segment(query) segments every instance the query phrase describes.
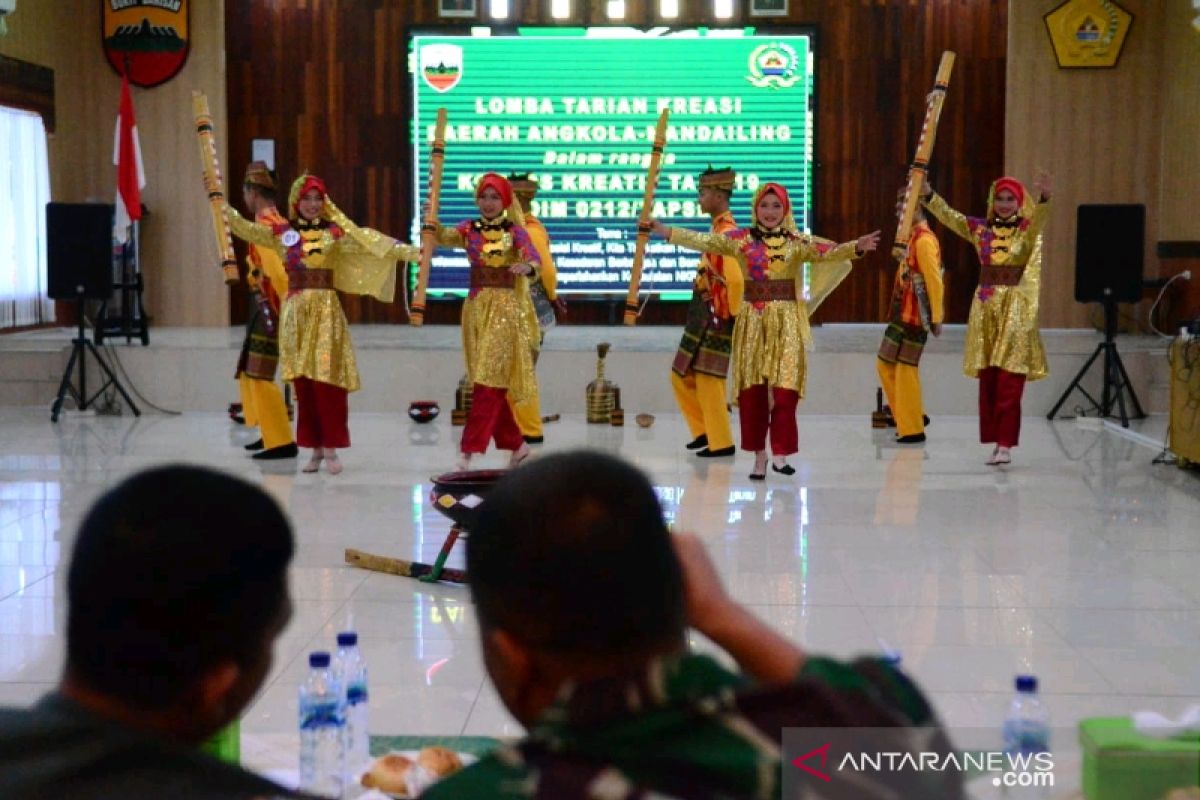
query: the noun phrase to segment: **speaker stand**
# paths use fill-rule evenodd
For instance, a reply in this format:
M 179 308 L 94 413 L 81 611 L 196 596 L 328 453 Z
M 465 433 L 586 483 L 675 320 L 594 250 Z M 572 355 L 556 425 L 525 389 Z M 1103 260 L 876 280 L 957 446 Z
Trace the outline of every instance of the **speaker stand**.
M 62 377 L 56 398 L 51 408 L 51 421 L 57 423 L 64 400 L 68 393 L 76 400 L 79 410 L 86 410 L 109 386 L 113 386 L 120 394 L 135 415 L 140 417 L 140 411 L 95 346 L 86 338 L 84 328 L 84 298 L 80 295 L 77 299 L 77 335 L 73 342 L 72 351 Z M 86 357 L 89 352 L 95 360 L 104 376 L 105 380 L 94 394 L 88 396 L 86 377 Z M 72 384 L 72 372 L 77 362 L 79 369 L 79 380 L 78 387 Z
M 1047 419 L 1053 420 L 1073 390 L 1077 390 L 1085 396 L 1101 418 L 1113 417 L 1114 404 L 1118 409 L 1122 426 L 1128 428 L 1130 416 L 1127 412 L 1125 397 L 1127 391 L 1134 411 L 1133 418 L 1140 419 L 1146 416 L 1140 404 L 1119 354 L 1115 340 L 1117 321 L 1116 305 L 1111 289 L 1106 288 L 1104 292 L 1105 340 L 1100 343 L 1048 414 Z M 1093 364 L 1103 354 L 1103 384 L 1099 402 L 1083 387 L 1082 380 Z

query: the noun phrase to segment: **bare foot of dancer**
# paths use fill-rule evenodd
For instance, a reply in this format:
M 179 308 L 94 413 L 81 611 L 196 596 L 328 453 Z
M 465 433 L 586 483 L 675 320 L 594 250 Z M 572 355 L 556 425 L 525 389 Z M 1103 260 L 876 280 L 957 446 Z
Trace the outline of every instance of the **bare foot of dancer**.
M 324 452 L 323 448 L 314 448 L 311 458 L 301 470 L 305 473 L 313 473 L 317 472 L 324 457 Z

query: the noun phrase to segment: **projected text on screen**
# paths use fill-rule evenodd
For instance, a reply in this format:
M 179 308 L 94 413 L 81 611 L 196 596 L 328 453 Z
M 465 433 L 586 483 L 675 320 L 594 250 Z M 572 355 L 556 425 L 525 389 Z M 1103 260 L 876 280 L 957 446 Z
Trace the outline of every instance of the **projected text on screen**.
M 697 174 L 709 166 L 732 167 L 739 173 L 731 207 L 739 224 L 749 224 L 749 197 L 761 182 L 777 181 L 789 187 L 799 228 L 810 228 L 813 154 L 813 48 L 809 35 L 756 35 L 748 31 L 683 30 L 655 35 L 634 30 L 596 29 L 523 29 L 516 35 L 468 36 L 414 35 L 409 43 L 415 117 L 413 189 L 416 209 L 426 193 L 434 120 L 439 106 L 448 111 L 440 220 L 448 226 L 477 215 L 473 199 L 474 184 L 484 172 L 531 173 L 541 186 L 531 210 L 549 229 L 561 293 L 623 294 L 628 284 L 655 123 L 662 109 L 670 110 L 667 144 L 653 214 L 668 223 L 705 231 L 709 224 L 697 201 Z M 697 257 L 660 241 L 650 242 L 644 266 L 642 290 L 682 298 L 690 292 Z M 466 291 L 469 266 L 463 253 L 442 249 L 434 259 L 429 288 L 433 292 Z

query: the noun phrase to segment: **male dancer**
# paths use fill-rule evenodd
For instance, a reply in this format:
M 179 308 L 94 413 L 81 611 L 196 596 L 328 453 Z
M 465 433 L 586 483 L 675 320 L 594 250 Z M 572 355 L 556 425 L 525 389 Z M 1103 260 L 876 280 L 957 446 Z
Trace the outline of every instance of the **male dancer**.
M 889 324 L 878 352 L 877 369 L 897 426 L 897 443 L 920 443 L 926 440 L 924 426 L 928 418 L 924 414 L 918 366 L 929 333 L 940 336 L 943 317 L 943 292 L 942 269 L 939 244 L 919 206 L 915 212 L 905 261 L 899 266 L 894 285 L 889 314 Z M 903 214 L 905 193 L 902 189 L 898 198 L 897 215 Z
M 699 260 L 684 332 L 672 365 L 671 382 L 677 402 L 693 439 L 685 446 L 701 457 L 734 456 L 735 451 L 726 398 L 726 380 L 731 354 L 734 319 L 742 300 L 744 279 L 739 265 L 732 259 L 704 252 Z M 699 203 L 702 211 L 711 216 L 711 233 L 724 234 L 738 228 L 728 207 L 737 175 L 732 168 L 716 169 L 710 167 L 699 175 Z
M 259 450 L 252 458 L 262 460 L 295 458 L 298 453 L 281 391 L 274 381 L 278 362 L 278 333 L 281 299 L 287 295 L 288 280 L 282 261 L 274 250 L 250 244 L 248 248 L 248 280 L 252 309 L 237 367 L 237 376 L 246 425 L 260 427 L 262 437 L 245 448 L 252 451 Z M 272 226 L 286 223 L 275 206 L 276 189 L 274 177 L 263 161 L 255 161 L 248 164 L 243 183 L 243 197 L 246 207 L 253 213 L 256 222 Z
M 527 173 L 519 174 L 508 175 L 508 180 L 521 207 L 524 218 L 524 226 L 541 260 L 537 283 L 531 281 L 531 295 L 541 291 L 552 305 L 556 317 L 563 317 L 566 313 L 566 303 L 557 295 L 557 274 L 550 248 L 550 241 L 546 227 L 531 213 L 531 204 L 539 188 L 539 183 Z M 510 393 L 507 400 L 526 443 L 540 443 L 544 441 L 539 392 L 536 386 L 534 393 L 522 403 L 515 403 Z M 542 316 L 535 296 L 535 311 L 539 311 L 540 341 L 544 341 L 545 333 L 554 323 Z M 534 364 L 536 368 L 538 355 L 535 351 Z

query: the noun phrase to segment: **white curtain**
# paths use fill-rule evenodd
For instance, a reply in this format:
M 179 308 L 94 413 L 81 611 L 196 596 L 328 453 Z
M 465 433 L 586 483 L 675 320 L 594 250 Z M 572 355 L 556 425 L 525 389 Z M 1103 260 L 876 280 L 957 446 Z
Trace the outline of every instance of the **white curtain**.
M 54 303 L 47 296 L 47 261 L 46 204 L 51 200 L 46 135 L 42 120 L 39 114 L 0 106 L 0 328 L 30 325 L 54 321 Z

